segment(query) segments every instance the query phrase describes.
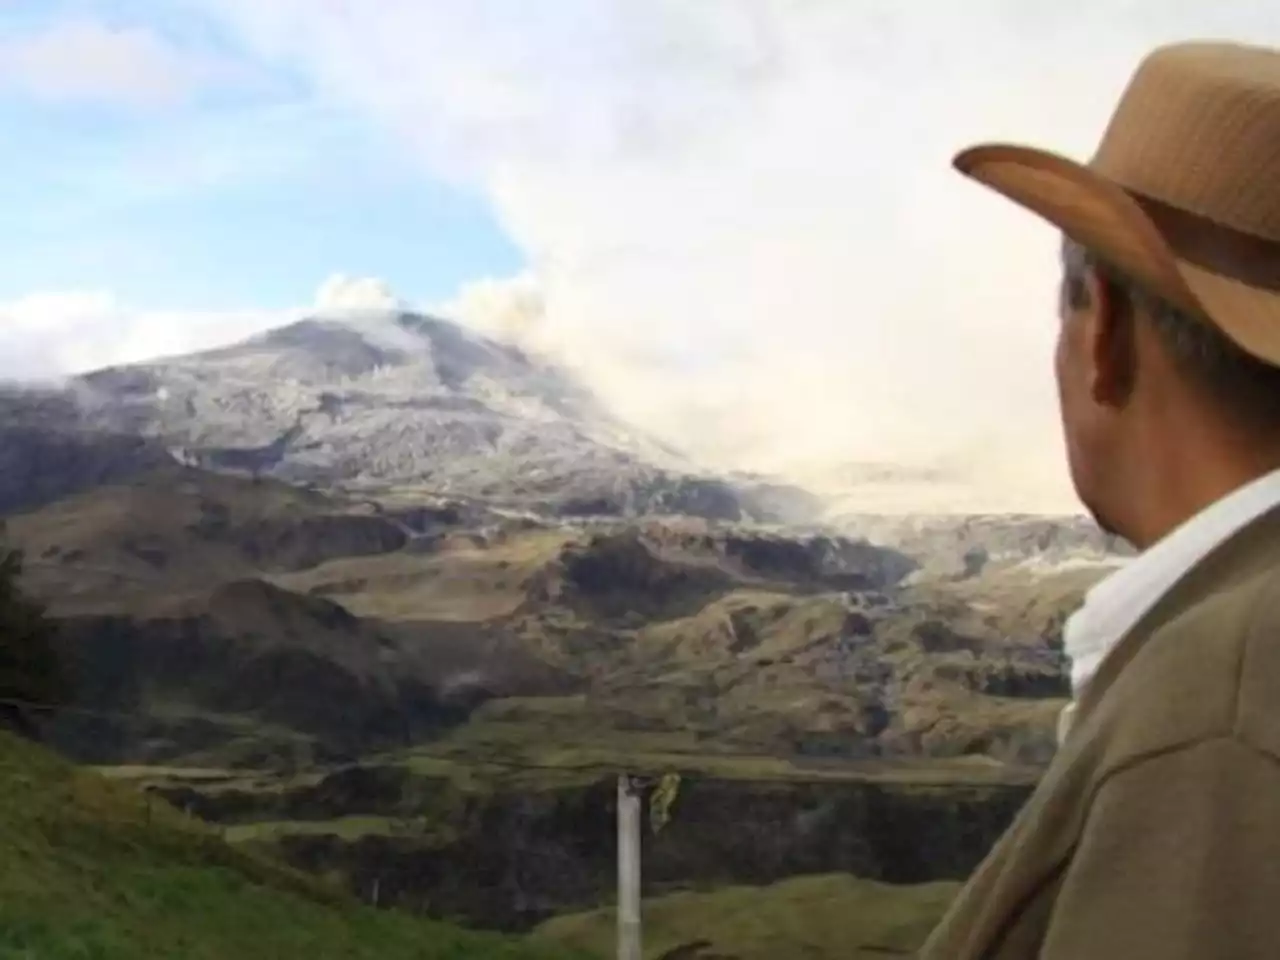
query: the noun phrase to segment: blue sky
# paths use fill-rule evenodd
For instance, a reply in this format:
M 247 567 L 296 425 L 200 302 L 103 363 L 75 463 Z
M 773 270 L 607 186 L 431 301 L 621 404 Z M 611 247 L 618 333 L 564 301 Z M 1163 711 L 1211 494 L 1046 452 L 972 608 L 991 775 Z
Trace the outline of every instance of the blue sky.
M 430 303 L 446 299 L 472 278 L 516 273 L 523 261 L 477 190 L 435 178 L 384 131 L 352 111 L 318 103 L 295 78 L 246 57 L 203 16 L 160 16 L 175 4 L 103 3 L 58 4 L 43 0 L 22 0 L 0 7 L 0 36 L 19 44 L 68 24 L 92 24 L 119 31 L 142 26 L 173 43 L 185 42 L 243 75 L 209 83 L 182 100 L 150 102 L 128 94 L 51 93 L 38 79 L 8 77 L 0 92 L 0 202 L 8 227 L 0 236 L 0 303 L 36 290 L 107 289 L 135 307 L 282 308 L 306 302 L 324 278 L 336 272 L 378 275 L 407 300 Z

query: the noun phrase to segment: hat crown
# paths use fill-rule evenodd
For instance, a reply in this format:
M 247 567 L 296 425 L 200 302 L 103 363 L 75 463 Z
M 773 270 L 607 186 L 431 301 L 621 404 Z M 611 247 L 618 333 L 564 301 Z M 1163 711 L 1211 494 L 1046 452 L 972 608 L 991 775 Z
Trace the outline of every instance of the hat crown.
M 1280 243 L 1280 51 L 1229 43 L 1195 42 L 1159 47 L 1140 64 L 1118 104 L 1090 166 L 1128 190 L 1261 239 Z

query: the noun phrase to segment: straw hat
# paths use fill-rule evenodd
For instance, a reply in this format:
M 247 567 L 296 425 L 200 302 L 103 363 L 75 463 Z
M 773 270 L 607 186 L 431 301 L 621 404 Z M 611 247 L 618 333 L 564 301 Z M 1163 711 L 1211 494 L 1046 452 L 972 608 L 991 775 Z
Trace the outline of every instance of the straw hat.
M 953 161 L 958 170 L 1049 220 L 1066 234 L 1176 306 L 1207 318 L 1245 351 L 1280 367 L 1280 51 L 1231 43 L 1191 42 L 1159 47 L 1140 64 L 1121 99 L 1093 159 L 1086 166 L 1043 150 L 1008 144 L 984 144 L 962 151 Z

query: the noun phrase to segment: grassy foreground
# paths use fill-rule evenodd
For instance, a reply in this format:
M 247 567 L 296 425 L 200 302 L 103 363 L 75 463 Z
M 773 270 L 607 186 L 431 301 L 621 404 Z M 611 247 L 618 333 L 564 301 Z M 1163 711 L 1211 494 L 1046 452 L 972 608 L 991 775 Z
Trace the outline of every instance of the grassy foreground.
M 767 887 L 734 887 L 705 892 L 681 892 L 645 901 L 644 908 L 645 958 L 678 956 L 685 960 L 713 957 L 717 960 L 777 960 L 789 957 L 829 960 L 885 960 L 889 957 L 914 955 L 957 891 L 959 884 L 939 883 L 901 888 L 841 875 L 800 877 Z M 610 909 L 552 919 L 537 929 L 538 938 L 607 955 L 615 936 L 615 913 Z
M 133 960 L 144 958 L 175 960 L 287 960 L 291 958 L 361 960 L 500 958 L 507 960 L 549 960 L 579 956 L 571 948 L 460 930 L 448 925 L 362 907 L 316 881 L 271 862 L 232 849 L 210 831 L 158 801 L 150 803 L 132 789 L 78 769 L 34 745 L 0 731 L 0 958 L 31 960 Z

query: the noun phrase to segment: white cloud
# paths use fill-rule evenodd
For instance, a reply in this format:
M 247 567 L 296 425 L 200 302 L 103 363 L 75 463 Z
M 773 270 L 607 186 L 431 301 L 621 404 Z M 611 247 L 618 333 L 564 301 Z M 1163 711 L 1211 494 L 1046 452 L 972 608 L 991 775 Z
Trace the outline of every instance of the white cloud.
M 341 313 L 349 311 L 393 311 L 403 309 L 406 305 L 390 288 L 386 282 L 377 278 L 356 278 L 341 274 L 335 274 L 322 283 L 317 293 L 314 304 L 317 311 L 324 313 Z
M 208 85 L 241 79 L 238 71 L 218 59 L 178 48 L 160 35 L 140 26 L 113 27 L 88 19 L 55 20 L 36 33 L 0 39 L 0 83 L 42 100 L 51 102 L 88 101 L 156 107 L 181 102 Z
M 377 119 L 420 156 L 425 166 L 483 190 L 531 263 L 529 277 L 480 283 L 448 306 L 483 329 L 524 332 L 578 364 L 623 414 L 724 461 L 809 469 L 836 461 L 939 461 L 1012 509 L 1071 504 L 1061 460 L 1049 361 L 1056 266 L 1052 231 L 950 171 L 953 151 L 977 139 L 1015 137 L 1087 157 L 1132 66 L 1155 43 L 1197 35 L 1280 43 L 1271 0 L 1082 0 L 1066 5 L 1007 0 L 912 4 L 889 0 L 456 0 L 354 5 L 339 0 L 188 0 L 224 21 L 263 60 L 310 78 L 318 99 Z
M 386 323 L 387 313 L 413 308 L 382 279 L 335 273 L 319 284 L 311 305 L 284 309 L 197 310 L 145 308 L 123 301 L 109 290 L 51 291 L 34 293 L 0 305 L 0 382 L 54 380 L 112 365 L 134 363 L 224 346 L 311 315 L 345 321 L 389 346 L 409 349 L 422 347 L 419 338 L 401 333 Z M 473 323 L 476 330 L 495 335 L 505 332 L 492 325 Z M 482 315 L 474 311 L 457 319 L 465 323 Z
M 524 272 L 513 277 L 501 278 L 485 278 L 466 284 L 453 299 L 429 309 L 430 313 L 452 319 L 476 331 L 499 340 L 516 343 L 524 347 L 555 352 L 555 341 L 543 342 L 546 315 L 543 291 L 533 272 Z
M 546 309 L 537 331 L 581 364 L 622 412 L 710 454 L 763 464 L 936 458 L 959 464 L 1012 506 L 1071 503 L 1062 469 L 1049 363 L 1056 265 L 1052 232 L 951 172 L 953 151 L 975 139 L 1017 137 L 1087 156 L 1136 58 L 1156 43 L 1198 34 L 1280 42 L 1270 1 L 1225 0 L 1212 5 L 1162 0 L 1081 0 L 1068 6 L 989 0 L 958 4 L 905 4 L 892 0 L 619 0 L 463 0 L 353 7 L 338 0 L 204 0 L 267 59 L 300 68 L 328 98 L 377 116 L 420 152 L 425 163 L 484 188 L 507 228 L 528 253 Z M 483 315 L 502 315 L 501 288 L 482 286 L 463 298 Z
M 385 349 L 414 353 L 426 349 L 423 339 L 394 322 L 399 313 L 413 308 L 408 302 L 399 297 L 385 280 L 372 277 L 353 277 L 339 273 L 331 276 L 322 283 L 316 295 L 310 313 L 325 320 L 338 321 L 356 330 L 367 340 Z
M 173 310 L 141 310 L 123 303 L 107 291 L 36 293 L 8 303 L 0 303 L 0 380 L 19 379 L 24 381 L 54 379 L 103 367 L 211 348 L 290 321 L 295 312 L 255 310 L 204 312 Z

